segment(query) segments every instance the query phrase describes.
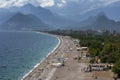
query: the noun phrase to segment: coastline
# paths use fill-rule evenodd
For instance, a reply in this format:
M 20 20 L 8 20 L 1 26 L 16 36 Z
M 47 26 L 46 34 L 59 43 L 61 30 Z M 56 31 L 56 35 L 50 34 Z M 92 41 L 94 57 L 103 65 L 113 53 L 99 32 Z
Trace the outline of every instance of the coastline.
M 60 41 L 59 45 L 56 46 L 53 51 L 46 56 L 47 57 L 43 59 L 40 63 L 35 66 L 31 72 L 22 79 L 20 80 L 94 80 L 94 72 L 84 72 L 85 68 L 87 68 L 89 64 L 88 62 L 89 62 L 88 58 L 83 58 L 79 60 L 75 58 L 79 56 L 82 54 L 83 56 L 87 54 L 87 51 L 85 50 L 81 51 L 84 53 L 80 53 L 82 52 L 77 50 L 77 48 L 79 47 L 75 46 L 79 44 L 74 41 L 77 40 L 68 36 L 66 36 L 56 35 L 56 36 Z M 102 80 L 112 80 L 112 77 L 108 77 L 106 77 L 110 79 L 108 79 L 99 76 L 100 78 L 104 78 L 105 79 L 99 79 Z M 109 74 L 107 75 L 109 76 Z
M 33 72 L 34 72 L 35 69 L 39 67 L 42 63 L 44 63 L 47 58 L 53 54 L 54 54 L 54 53 L 60 45 L 61 43 L 61 42 L 60 38 L 56 35 L 48 34 L 49 33 L 38 32 L 34 32 L 37 33 L 45 35 L 48 35 L 54 37 L 56 37 L 58 39 L 58 43 L 54 49 L 50 52 L 49 52 L 47 56 L 46 54 L 46 57 L 41 60 L 39 64 L 38 62 L 33 68 L 34 69 L 31 69 L 28 73 L 23 76 L 21 80 L 23 80 L 27 77 Z
M 51 37 L 53 36 L 55 39 L 56 43 L 54 45 L 54 39 L 53 42 L 54 46 L 50 47 L 52 44 L 49 45 L 49 47 L 47 43 L 47 49 L 48 47 L 50 48 L 48 52 L 47 50 L 45 54 L 42 58 L 38 57 L 36 58 L 41 58 L 30 68 L 24 69 L 24 72 L 26 73 L 22 73 L 21 72 L 22 76 L 16 78 L 15 80 L 94 80 L 96 77 L 97 76 L 99 80 L 113 80 L 113 73 L 112 75 L 110 71 L 100 71 L 94 72 L 96 71 L 91 72 L 87 72 L 85 71 L 89 65 L 89 61 L 87 57 L 84 57 L 84 56 L 89 53 L 85 50 L 78 50 L 78 48 L 82 48 L 77 41 L 78 40 L 70 37 L 71 36 L 54 35 L 46 33 L 39 32 L 35 32 L 31 32 L 37 34 L 39 36 L 40 34 L 47 35 Z M 30 57 L 29 61 L 33 60 Z M 49 38 L 45 38 L 47 39 L 48 42 L 49 40 Z M 44 42 L 46 41 L 42 40 L 44 41 L 42 45 L 44 45 Z M 39 45 L 37 44 L 38 46 L 36 47 L 39 47 Z M 81 57 L 80 59 L 78 58 Z M 9 75 L 4 75 L 7 76 Z M 19 70 L 21 70 L 20 68 Z M 2 79 L 1 77 L 0 79 Z M 39 41 L 38 42 L 39 44 Z

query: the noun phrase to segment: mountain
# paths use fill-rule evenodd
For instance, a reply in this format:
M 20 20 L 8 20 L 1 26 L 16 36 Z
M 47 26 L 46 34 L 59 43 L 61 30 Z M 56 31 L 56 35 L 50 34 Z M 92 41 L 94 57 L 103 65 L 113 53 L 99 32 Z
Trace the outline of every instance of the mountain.
M 47 9 L 39 6 L 33 6 L 33 5 L 28 3 L 28 4 L 25 5 L 20 7 L 13 6 L 9 8 L 4 8 L 0 9 L 0 24 L 3 24 L 7 22 L 8 21 L 9 23 L 10 18 L 14 15 L 19 12 L 26 15 L 30 15 L 30 14 L 35 16 L 41 20 L 41 21 L 50 26 L 52 26 L 52 29 L 54 26 L 54 29 L 57 29 L 65 26 L 71 24 L 69 23 L 74 23 L 74 21 L 72 21 L 63 17 L 60 16 L 55 13 L 54 13 Z
M 108 23 L 110 23 L 109 25 L 111 28 L 111 25 L 116 24 L 113 26 L 119 26 L 120 14 L 119 16 L 120 12 L 120 7 L 119 5 L 120 1 L 119 3 L 115 3 L 111 5 L 105 6 L 95 9 L 88 11 L 82 14 L 79 14 L 81 10 L 79 10 L 78 6 L 75 5 L 75 4 L 72 6 L 70 6 L 74 3 L 71 2 L 69 6 L 69 8 L 67 12 L 71 14 L 69 15 L 63 16 L 57 15 L 59 14 L 54 13 L 48 9 L 38 6 L 34 6 L 31 4 L 27 4 L 21 7 L 16 7 L 14 6 L 7 9 L 0 9 L 0 24 L 2 24 L 2 29 L 4 25 L 5 26 L 4 28 L 6 27 L 7 29 L 7 26 L 11 26 L 10 29 L 12 26 L 11 27 L 12 24 L 14 28 L 15 25 L 19 26 L 18 23 L 21 24 L 22 24 L 22 29 L 26 28 L 25 24 L 29 25 L 28 24 L 28 23 L 22 22 L 23 19 L 23 22 L 25 18 L 29 19 L 30 18 L 31 23 L 29 24 L 33 25 L 31 26 L 38 25 L 38 24 L 41 25 L 38 22 L 38 20 L 41 24 L 46 25 L 46 24 L 52 26 L 52 29 L 54 26 L 54 29 L 80 29 L 80 27 L 83 27 L 87 29 L 89 25 L 91 27 L 92 25 L 96 27 L 96 25 L 100 25 L 103 24 L 104 22 L 104 25 L 102 25 L 108 27 Z M 100 13 L 105 13 L 107 17 L 106 19 L 104 18 L 106 20 L 105 22 L 101 21 L 101 24 L 100 23 L 97 17 L 99 16 L 96 16 Z M 16 23 L 16 20 L 18 18 L 19 20 L 18 14 L 16 19 L 16 16 L 14 15 L 19 12 L 24 15 L 20 16 L 21 21 L 18 20 Z M 31 15 L 32 17 L 33 15 L 36 20 L 34 21 L 33 20 L 33 17 L 31 19 Z M 76 9 L 72 11 L 72 9 L 74 9 L 74 6 L 76 6 Z M 64 12 L 65 9 L 63 9 L 61 8 L 63 12 Z M 34 22 L 33 24 L 31 24 L 32 22 L 33 21 Z M 77 2 L 76 4 L 79 5 Z M 71 11 L 73 12 L 71 13 L 70 13 Z M 66 26 L 70 25 L 69 26 L 69 27 Z M 85 10 L 87 9 L 82 9 Z M 76 15 L 71 15 L 74 14 Z M 91 17 L 94 16 L 96 17 Z M 20 26 L 19 28 L 21 29 Z M 28 19 L 27 21 L 29 21 Z M 37 23 L 35 24 L 34 24 L 35 23 Z M 72 24 L 74 25 L 71 25 Z
M 40 19 L 33 15 L 27 15 L 17 12 L 19 13 L 17 13 L 14 15 L 8 20 L 2 24 L 1 25 L 1 29 L 10 30 L 43 30 L 50 29 L 50 27 L 49 27 L 40 20 Z
M 12 16 L 13 16 L 13 13 L 5 9 L 1 8 L 0 9 L 0 24 L 1 24 L 6 21 Z
M 113 20 L 120 21 L 120 6 L 108 6 L 106 7 L 105 7 L 93 10 L 86 13 L 82 15 L 78 15 L 81 16 L 78 18 L 84 19 L 88 18 L 88 17 L 97 15 L 102 12 L 103 13 L 105 13 L 107 17 Z
M 112 20 L 108 19 L 105 15 L 101 15 L 97 16 L 96 20 L 92 23 L 89 25 L 83 28 L 87 29 L 100 30 L 105 30 L 114 31 L 114 30 L 119 32 L 120 30 L 120 22 L 119 22 Z
M 66 2 L 66 3 L 62 5 L 61 3 L 61 7 L 60 7 L 56 5 L 52 7 L 48 7 L 48 9 L 50 9 L 52 11 L 57 13 L 58 14 L 62 15 L 67 18 L 70 19 L 77 21 L 82 21 L 86 19 L 91 16 L 95 16 L 99 14 L 100 12 L 104 12 L 108 18 L 115 20 L 119 20 L 120 22 L 120 14 L 119 16 L 120 12 L 120 1 L 118 0 L 107 0 L 109 1 L 103 0 L 65 0 Z
M 40 19 L 45 23 L 52 26 L 56 27 L 60 27 L 66 25 L 68 25 L 70 21 L 71 24 L 72 21 L 62 17 L 63 16 L 60 16 L 54 13 L 49 10 L 39 6 L 36 7 L 31 4 L 27 4 L 23 6 L 18 8 L 19 7 L 12 7 L 10 8 L 11 12 L 18 12 L 18 11 L 25 14 L 30 14 L 34 15 Z
M 91 16 L 96 16 L 100 13 L 105 13 L 107 17 L 111 19 L 116 21 L 120 21 L 120 6 L 115 6 L 109 5 L 111 6 L 108 6 L 100 8 L 94 9 L 83 14 L 79 15 L 75 15 L 71 17 L 71 19 L 79 21 L 82 21 L 90 17 Z
M 86 20 L 83 21 L 76 24 L 71 25 L 66 28 L 67 29 L 80 30 L 81 29 L 82 30 L 86 30 L 90 29 L 95 30 L 107 30 L 114 31 L 114 30 L 119 32 L 120 30 L 120 22 L 118 21 L 111 20 L 106 16 L 102 14 L 101 16 L 101 14 L 99 15 L 94 17 L 90 17 Z

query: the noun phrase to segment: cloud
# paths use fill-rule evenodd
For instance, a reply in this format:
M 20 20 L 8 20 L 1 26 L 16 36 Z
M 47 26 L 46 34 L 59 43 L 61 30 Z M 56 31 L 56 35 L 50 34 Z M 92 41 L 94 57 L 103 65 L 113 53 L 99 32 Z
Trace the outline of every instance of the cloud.
M 60 15 L 65 15 L 63 16 L 67 15 L 72 16 L 77 15 L 81 15 L 89 11 L 96 9 L 103 8 L 110 5 L 116 3 L 114 2 L 120 1 L 120 0 L 54 0 L 54 5 L 47 7 L 47 8 L 56 13 Z
M 38 1 L 40 4 L 40 6 L 45 7 L 49 7 L 54 5 L 54 3 L 55 5 L 54 0 L 40 0 Z
M 56 3 L 57 7 L 64 7 L 66 4 L 66 0 L 61 0 L 60 2 Z
M 63 0 L 67 3 L 65 4 L 69 4 L 71 2 L 75 3 L 79 3 L 81 5 L 85 5 L 88 6 L 86 5 L 96 6 L 103 6 L 108 5 L 114 2 L 120 1 L 120 0 Z M 92 4 L 93 5 L 91 5 L 91 4 Z
M 74 12 L 77 14 L 82 14 L 92 10 L 95 9 L 107 6 L 115 2 L 120 1 L 120 0 L 65 0 L 66 2 L 66 6 L 64 7 L 64 6 L 60 8 L 62 8 L 68 7 L 65 9 L 69 9 L 69 10 L 73 8 L 74 8 Z M 79 12 L 80 12 L 81 10 L 81 13 L 76 13 Z M 78 10 L 79 10 L 79 11 L 78 12 Z
M 5 8 L 3 7 L 7 8 L 13 6 L 19 6 L 17 7 L 22 6 L 25 4 L 30 3 L 36 6 L 49 7 L 54 5 L 54 0 L 0 0 L 0 7 Z
M 21 6 L 25 4 L 28 0 L 0 0 L 0 7 L 5 8 L 3 7 L 7 7 L 7 8 L 11 6 Z
M 30 3 L 36 6 L 49 7 L 53 6 L 56 7 L 62 8 L 68 5 L 70 4 L 68 3 L 79 3 L 79 6 L 91 8 L 92 7 L 93 8 L 94 7 L 105 6 L 117 1 L 120 1 L 120 0 L 0 0 L 0 7 L 4 7 L 17 6 L 23 6 L 25 4 Z
M 84 13 L 85 13 L 94 9 L 95 9 L 107 6 L 115 2 L 120 1 L 120 0 L 85 0 L 88 1 L 86 4 L 87 5 L 80 5 L 85 8 L 83 12 Z M 83 0 L 83 1 L 84 1 L 84 0 Z

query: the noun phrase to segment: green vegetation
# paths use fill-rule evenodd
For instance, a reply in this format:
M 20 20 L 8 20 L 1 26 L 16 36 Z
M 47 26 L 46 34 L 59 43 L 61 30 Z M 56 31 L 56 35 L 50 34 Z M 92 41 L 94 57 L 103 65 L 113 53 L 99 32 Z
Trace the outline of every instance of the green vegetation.
M 114 73 L 118 74 L 119 78 L 120 76 L 120 34 L 114 32 L 112 33 L 108 32 L 110 31 L 106 31 L 99 33 L 101 32 L 91 31 L 71 31 L 73 30 L 69 31 L 59 31 L 61 30 L 54 32 L 51 33 L 55 33 L 64 35 L 68 35 L 74 38 L 76 38 L 80 40 L 80 45 L 84 47 L 89 47 L 89 51 L 90 55 L 93 59 L 94 60 L 90 60 L 94 62 L 95 61 L 95 57 L 96 57 L 100 58 L 102 63 L 107 63 L 114 64 L 114 67 L 112 69 Z

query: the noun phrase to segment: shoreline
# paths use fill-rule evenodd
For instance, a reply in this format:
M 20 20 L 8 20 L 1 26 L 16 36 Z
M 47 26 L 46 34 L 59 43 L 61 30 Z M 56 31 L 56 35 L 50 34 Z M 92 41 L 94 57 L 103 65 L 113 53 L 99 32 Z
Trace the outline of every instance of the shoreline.
M 19 80 L 23 80 L 27 77 L 37 68 L 43 63 L 44 63 L 44 62 L 47 58 L 53 54 L 54 54 L 54 53 L 60 45 L 61 43 L 61 42 L 60 38 L 56 35 L 48 34 L 49 33 L 38 32 L 34 32 L 37 33 L 45 35 L 48 35 L 54 37 L 56 37 L 58 39 L 58 43 L 52 51 L 47 54 L 49 55 L 45 55 L 47 56 L 43 58 L 40 62 L 41 63 L 37 63 L 33 68 L 34 69 L 32 69 L 22 77 L 23 78 Z
M 89 52 L 85 50 L 82 50 L 82 52 L 77 50 L 77 48 L 79 47 L 75 46 L 79 44 L 74 41 L 75 40 L 77 40 L 68 36 L 64 36 L 54 35 L 53 36 L 57 37 L 58 41 L 59 39 L 59 44 L 49 53 L 48 54 L 40 63 L 35 66 L 31 72 L 27 75 L 21 80 L 93 80 L 97 78 L 95 77 L 96 75 L 98 79 L 103 80 L 113 80 L 113 76 L 112 72 L 108 71 L 100 72 L 102 71 L 98 72 L 94 72 L 96 71 L 90 72 L 86 72 L 85 69 L 88 68 L 89 64 L 89 61 L 87 57 L 86 58 L 82 58 L 79 60 L 75 58 L 78 57 L 82 54 L 81 58 L 82 57 L 84 56 Z M 63 59 L 64 61 L 64 66 L 59 65 L 60 61 L 59 63 L 58 59 Z

